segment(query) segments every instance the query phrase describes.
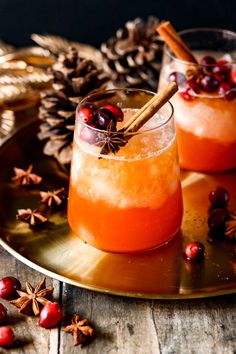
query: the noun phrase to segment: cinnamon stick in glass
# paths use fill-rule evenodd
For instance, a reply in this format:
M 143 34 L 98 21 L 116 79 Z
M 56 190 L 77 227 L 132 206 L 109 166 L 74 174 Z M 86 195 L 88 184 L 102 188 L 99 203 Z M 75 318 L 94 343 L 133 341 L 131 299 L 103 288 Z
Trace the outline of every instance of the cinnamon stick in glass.
M 191 52 L 189 48 L 184 42 L 178 35 L 176 31 L 172 25 L 169 21 L 168 21 L 161 23 L 156 29 L 156 30 L 163 39 L 165 42 L 176 56 L 178 58 L 184 61 L 189 62 L 196 64 L 198 63 L 196 59 Z

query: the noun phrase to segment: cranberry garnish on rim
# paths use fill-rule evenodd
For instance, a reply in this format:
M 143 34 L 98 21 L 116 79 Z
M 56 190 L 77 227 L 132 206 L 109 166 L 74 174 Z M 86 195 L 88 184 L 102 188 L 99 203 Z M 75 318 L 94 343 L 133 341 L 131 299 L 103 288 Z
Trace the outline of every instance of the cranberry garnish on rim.
M 217 187 L 209 193 L 209 200 L 213 208 L 222 208 L 226 207 L 228 202 L 229 202 L 229 192 L 223 187 Z
M 236 85 L 236 71 L 233 71 L 231 74 L 231 83 L 234 85 Z
M 206 56 L 202 58 L 200 63 L 203 67 L 203 72 L 204 70 L 207 74 L 208 73 L 212 72 L 213 66 L 214 64 L 215 66 L 216 61 L 213 57 L 209 56 Z
M 5 326 L 1 326 L 3 327 L 0 327 L 0 347 L 6 348 L 10 348 L 13 344 L 15 340 L 15 336 L 13 330 L 10 328 Z
M 172 72 L 168 77 L 168 81 L 171 82 L 175 82 L 179 85 L 182 85 L 186 80 L 185 75 L 183 73 L 179 72 Z
M 230 81 L 231 66 L 228 62 L 224 60 L 217 61 L 217 64 L 213 67 L 212 72 L 217 80 L 221 82 L 222 81 Z
M 93 121 L 93 113 L 92 109 L 88 106 L 83 106 L 85 107 L 80 108 L 78 112 L 78 116 L 83 122 L 87 124 L 91 124 Z
M 54 303 L 50 302 L 44 306 L 40 314 L 39 321 L 39 325 L 44 328 L 49 329 L 54 327 L 58 325 L 58 323 L 62 320 L 63 312 L 62 308 L 58 303 Z
M 95 124 L 97 125 L 98 129 L 106 130 L 108 127 L 110 123 L 114 124 L 114 129 L 116 125 L 116 120 L 114 114 L 109 110 L 104 108 L 100 108 L 97 112 L 95 116 Z
M 186 259 L 186 260 L 194 262 L 197 261 L 202 260 L 204 257 L 205 248 L 203 244 L 201 242 L 195 241 L 193 242 L 191 242 L 186 245 L 184 251 L 184 255 Z
M 91 128 L 95 128 L 97 127 L 93 124 L 88 125 L 90 126 L 85 126 L 81 127 L 80 135 L 80 139 L 90 144 L 95 144 L 97 142 L 98 132 L 94 129 Z
M 232 99 L 236 98 L 236 87 L 234 87 L 229 90 L 225 92 L 225 99 L 229 101 L 234 100 Z
M 217 93 L 221 96 L 225 96 L 226 92 L 227 92 L 231 89 L 231 85 L 229 83 L 225 82 L 221 82 L 217 92 L 219 92 Z
M 124 118 L 124 116 L 123 112 L 120 107 L 117 106 L 112 104 L 107 104 L 103 106 L 102 105 L 101 109 L 106 109 L 112 112 L 115 117 L 117 121 L 122 122 Z
M 5 306 L 4 305 L 0 303 L 0 324 L 4 323 L 6 321 L 7 315 L 7 310 Z
M 214 78 L 213 76 L 207 75 L 201 79 L 200 83 L 202 90 L 208 93 L 212 93 L 216 91 L 218 89 L 219 85 L 219 81 Z
M 199 93 L 199 88 L 196 82 L 192 79 L 185 82 L 180 86 L 180 90 L 179 92 L 182 98 L 183 98 L 188 101 L 190 101 L 194 100 L 196 92 L 197 93 Z
M 21 285 L 19 281 L 14 277 L 8 276 L 10 277 L 5 277 L 0 280 L 0 297 L 6 299 L 6 300 L 10 300 L 15 298 L 18 296 L 16 291 L 21 289 Z

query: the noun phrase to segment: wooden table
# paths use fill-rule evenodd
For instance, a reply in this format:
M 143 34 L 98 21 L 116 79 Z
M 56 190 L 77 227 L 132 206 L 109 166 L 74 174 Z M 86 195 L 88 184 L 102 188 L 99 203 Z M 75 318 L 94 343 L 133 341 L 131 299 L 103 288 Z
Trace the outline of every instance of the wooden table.
M 47 283 L 54 286 L 54 296 L 56 300 L 61 302 L 64 308 L 64 316 L 62 327 L 68 323 L 72 314 L 76 312 L 90 319 L 96 331 L 96 337 L 88 344 L 82 348 L 78 347 L 74 348 L 72 336 L 63 332 L 60 327 L 49 331 L 37 326 L 37 319 L 19 314 L 15 307 L 2 300 L 9 310 L 8 324 L 13 327 L 17 338 L 16 347 L 10 350 L 0 349 L 0 353 L 11 353 L 68 354 L 78 353 L 81 349 L 81 353 L 138 354 L 172 354 L 176 353 L 187 354 L 236 354 L 236 295 L 224 296 L 216 298 L 179 301 L 165 301 L 132 299 L 101 294 L 85 290 L 48 278 Z M 14 258 L 4 250 L 0 248 L 0 278 L 9 275 L 16 276 L 23 283 L 28 280 L 33 286 L 42 279 L 42 274 L 28 267 Z

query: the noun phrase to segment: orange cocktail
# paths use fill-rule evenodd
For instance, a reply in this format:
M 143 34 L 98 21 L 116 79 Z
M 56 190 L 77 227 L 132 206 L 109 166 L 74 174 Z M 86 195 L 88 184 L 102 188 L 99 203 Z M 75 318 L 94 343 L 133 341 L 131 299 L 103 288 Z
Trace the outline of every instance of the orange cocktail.
M 236 167 L 236 33 L 222 30 L 204 29 L 194 29 L 181 32 L 180 36 L 189 47 L 197 60 L 199 64 L 194 64 L 177 59 L 166 46 L 163 61 L 163 67 L 160 79 L 160 87 L 165 86 L 168 81 L 176 81 L 179 85 L 179 93 L 173 97 L 172 101 L 175 111 L 175 118 L 180 164 L 182 168 L 205 172 L 214 172 L 226 170 Z
M 172 106 L 168 103 L 143 126 L 139 132 L 132 135 L 125 146 L 122 146 L 116 154 L 101 155 L 101 146 L 91 139 L 91 135 L 98 136 L 104 133 L 93 127 L 88 127 L 77 118 L 75 132 L 68 207 L 68 216 L 70 225 L 75 234 L 85 242 L 99 249 L 112 252 L 134 252 L 152 249 L 165 243 L 173 237 L 180 228 L 182 216 L 182 196 L 178 160 L 172 111 Z M 87 102 L 93 102 L 98 108 L 105 103 L 117 104 L 122 108 L 124 115 L 124 122 L 118 124 L 121 125 L 151 98 L 153 94 L 139 90 L 111 90 L 95 94 L 87 98 Z M 84 128 L 87 132 L 87 138 L 85 138 Z M 92 134 L 88 133 L 88 130 L 92 130 Z

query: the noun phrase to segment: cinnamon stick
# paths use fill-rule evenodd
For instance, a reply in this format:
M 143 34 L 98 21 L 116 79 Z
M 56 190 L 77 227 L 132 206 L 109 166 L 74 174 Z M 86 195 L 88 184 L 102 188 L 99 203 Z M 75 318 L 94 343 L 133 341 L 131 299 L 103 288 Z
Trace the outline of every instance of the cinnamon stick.
M 156 30 L 164 40 L 176 56 L 178 58 L 184 61 L 190 62 L 196 64 L 198 63 L 196 59 L 191 52 L 189 48 L 180 37 L 179 37 L 171 23 L 168 21 L 165 22 L 160 24 L 156 29 Z
M 159 92 L 148 102 L 126 123 L 126 127 L 123 134 L 137 132 L 159 109 L 178 91 L 178 87 L 176 83 L 172 82 L 173 83 L 170 83 Z M 125 128 L 123 127 L 122 131 Z

